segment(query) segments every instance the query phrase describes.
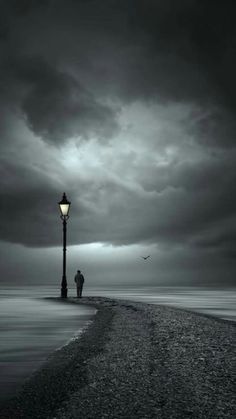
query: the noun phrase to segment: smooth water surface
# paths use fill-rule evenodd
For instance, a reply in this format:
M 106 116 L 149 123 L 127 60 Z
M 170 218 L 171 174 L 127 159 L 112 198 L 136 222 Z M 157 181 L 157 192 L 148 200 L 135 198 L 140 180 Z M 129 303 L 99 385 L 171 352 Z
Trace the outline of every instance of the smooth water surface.
M 12 394 L 18 387 L 34 370 L 38 368 L 51 352 L 64 345 L 74 336 L 79 334 L 90 322 L 96 310 L 91 307 L 81 306 L 48 300 L 38 299 L 13 295 L 7 297 L 10 293 L 6 292 L 4 298 L 1 294 L 0 301 L 0 368 L 1 372 L 0 377 L 0 394 L 1 400 Z

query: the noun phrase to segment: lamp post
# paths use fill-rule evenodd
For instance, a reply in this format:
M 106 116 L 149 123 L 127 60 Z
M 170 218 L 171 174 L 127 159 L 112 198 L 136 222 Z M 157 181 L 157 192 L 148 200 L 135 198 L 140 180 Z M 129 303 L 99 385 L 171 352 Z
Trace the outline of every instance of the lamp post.
M 67 290 L 66 269 L 66 241 L 67 225 L 67 221 L 69 217 L 70 202 L 67 200 L 66 195 L 64 192 L 63 195 L 62 200 L 58 203 L 60 208 L 62 223 L 63 221 L 63 272 L 61 286 L 61 298 L 67 298 Z

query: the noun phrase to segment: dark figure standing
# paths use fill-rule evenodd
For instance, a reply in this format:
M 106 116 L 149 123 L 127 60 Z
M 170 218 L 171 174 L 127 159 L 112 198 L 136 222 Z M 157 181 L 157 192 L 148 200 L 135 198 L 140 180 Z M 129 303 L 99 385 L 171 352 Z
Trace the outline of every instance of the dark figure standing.
M 77 297 L 80 298 L 82 297 L 82 293 L 84 281 L 84 277 L 80 270 L 78 270 L 76 275 L 74 279 L 77 286 Z

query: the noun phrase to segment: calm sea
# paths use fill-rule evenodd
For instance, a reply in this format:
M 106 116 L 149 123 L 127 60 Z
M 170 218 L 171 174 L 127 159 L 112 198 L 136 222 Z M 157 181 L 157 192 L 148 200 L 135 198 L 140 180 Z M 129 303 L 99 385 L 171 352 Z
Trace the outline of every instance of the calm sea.
M 6 399 L 14 394 L 26 378 L 44 362 L 50 353 L 66 344 L 74 337 L 79 335 L 83 329 L 87 327 L 91 321 L 96 311 L 94 308 L 85 306 L 75 306 L 71 304 L 41 299 L 43 293 L 38 289 L 24 290 L 23 289 L 0 289 L 0 401 Z
M 20 385 L 33 371 L 39 367 L 52 351 L 64 345 L 74 336 L 79 334 L 91 321 L 96 310 L 90 307 L 82 306 L 76 306 L 60 302 L 43 299 L 45 297 L 57 297 L 59 292 L 56 287 L 31 287 L 24 288 L 0 288 L 0 366 L 1 370 L 0 379 L 0 398 L 4 399 L 14 394 Z M 84 288 L 84 296 L 102 296 L 126 299 L 154 304 L 162 304 L 207 314 L 231 321 L 236 321 L 236 288 L 218 289 L 175 287 L 159 287 L 102 289 Z M 75 289 L 69 289 L 68 296 L 75 296 Z

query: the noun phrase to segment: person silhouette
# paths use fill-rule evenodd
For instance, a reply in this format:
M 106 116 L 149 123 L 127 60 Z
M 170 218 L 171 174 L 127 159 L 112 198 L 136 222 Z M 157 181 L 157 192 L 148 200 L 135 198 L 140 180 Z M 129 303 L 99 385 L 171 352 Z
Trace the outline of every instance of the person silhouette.
M 74 280 L 76 284 L 77 288 L 77 297 L 80 298 L 82 297 L 82 293 L 84 281 L 84 277 L 80 270 L 77 270 L 77 274 L 75 275 Z

